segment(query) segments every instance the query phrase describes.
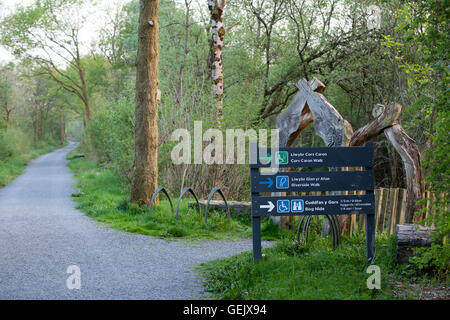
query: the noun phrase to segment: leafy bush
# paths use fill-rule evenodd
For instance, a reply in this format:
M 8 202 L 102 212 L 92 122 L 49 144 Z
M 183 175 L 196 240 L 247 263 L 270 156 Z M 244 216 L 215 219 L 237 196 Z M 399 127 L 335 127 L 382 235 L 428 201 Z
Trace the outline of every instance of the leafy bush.
M 114 170 L 115 174 L 125 182 L 129 182 L 131 178 L 131 172 L 133 164 L 134 136 L 134 101 L 129 97 L 124 97 L 119 100 L 117 104 L 112 104 L 97 114 L 90 127 L 85 139 L 95 135 L 95 139 L 90 142 L 94 145 L 97 156 Z
M 443 244 L 433 244 L 431 247 L 417 248 L 414 251 L 414 256 L 409 259 L 411 266 L 408 270 L 409 276 L 416 276 L 426 274 L 433 276 L 435 276 L 440 280 L 448 280 L 450 261 L 450 245 L 447 243 Z
M 8 158 L 18 155 L 26 153 L 31 149 L 31 142 L 29 138 L 22 130 L 18 128 L 11 127 L 2 132 L 0 130 L 0 160 L 5 160 Z

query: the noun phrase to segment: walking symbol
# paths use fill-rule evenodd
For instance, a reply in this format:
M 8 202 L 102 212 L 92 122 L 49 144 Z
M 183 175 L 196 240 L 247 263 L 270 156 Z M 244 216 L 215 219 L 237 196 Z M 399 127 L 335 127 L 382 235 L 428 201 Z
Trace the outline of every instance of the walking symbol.
M 279 189 L 288 189 L 289 187 L 289 177 L 287 176 L 277 176 L 276 179 L 276 188 Z
M 276 162 L 279 164 L 288 164 L 288 152 L 286 151 L 279 151 L 277 152 L 276 153 Z

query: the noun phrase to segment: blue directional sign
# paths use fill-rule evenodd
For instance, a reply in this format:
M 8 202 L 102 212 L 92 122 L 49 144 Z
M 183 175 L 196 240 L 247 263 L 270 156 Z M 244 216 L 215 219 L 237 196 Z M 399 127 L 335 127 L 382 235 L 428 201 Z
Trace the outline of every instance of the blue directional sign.
M 300 200 L 298 195 L 294 196 L 266 196 L 254 197 L 252 200 L 253 216 L 280 216 L 313 215 L 324 215 L 359 214 L 371 215 L 375 214 L 374 194 L 365 194 L 361 195 L 340 195 L 318 196 L 303 196 Z M 276 203 L 276 212 L 274 209 Z
M 269 216 L 302 216 L 325 215 L 330 221 L 335 234 L 339 233 L 338 226 L 335 215 L 363 214 L 366 218 L 366 243 L 368 262 L 372 263 L 375 258 L 375 215 L 373 143 L 369 142 L 360 147 L 333 147 L 279 148 L 275 149 L 265 148 L 260 148 L 256 145 L 251 146 L 251 150 L 257 151 L 250 153 L 252 217 L 253 255 L 255 261 L 262 260 L 261 243 L 261 218 Z M 329 167 L 330 171 L 316 170 L 272 170 L 272 175 L 260 169 L 272 166 L 273 161 L 280 169 L 287 168 L 310 168 Z M 310 192 L 313 191 L 334 191 L 338 194 L 316 195 L 288 195 L 292 192 Z M 339 167 L 363 167 L 363 170 L 353 170 L 349 171 L 330 169 Z M 365 194 L 347 194 L 343 191 L 365 191 Z M 333 246 L 337 245 L 338 241 L 333 240 Z
M 287 176 L 277 176 L 276 179 L 276 188 L 279 189 L 288 189 L 289 187 L 289 177 Z
M 264 175 L 257 170 L 251 171 L 252 192 L 276 192 L 282 189 L 288 189 L 293 192 L 326 191 L 357 190 L 370 190 L 374 188 L 374 177 L 373 170 L 355 171 L 342 171 L 326 172 L 322 171 L 318 172 L 300 172 L 296 171 L 290 172 L 281 172 L 269 176 L 266 174 Z
M 299 213 L 304 212 L 304 201 L 300 199 L 293 199 L 295 200 L 291 200 L 291 211 L 294 213 Z
M 277 203 L 277 213 L 289 213 L 290 211 L 290 201 L 288 200 L 278 200 Z

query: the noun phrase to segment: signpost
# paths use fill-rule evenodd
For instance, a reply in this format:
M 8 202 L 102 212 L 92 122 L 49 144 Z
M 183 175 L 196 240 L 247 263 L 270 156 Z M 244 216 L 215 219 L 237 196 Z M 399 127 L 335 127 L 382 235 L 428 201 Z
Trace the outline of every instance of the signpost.
M 271 152 L 270 148 L 256 148 L 256 154 L 251 154 L 250 162 L 251 176 L 252 209 L 253 258 L 255 262 L 261 260 L 261 217 L 268 216 L 361 214 L 366 214 L 366 238 L 367 256 L 370 264 L 374 261 L 375 253 L 375 224 L 373 154 L 373 145 L 370 141 L 362 147 L 339 147 L 291 148 L 281 148 L 276 152 L 274 157 L 268 156 Z M 281 172 L 271 175 L 261 173 L 259 168 L 269 168 L 272 161 L 276 161 L 276 165 L 280 168 L 327 167 L 364 167 L 364 171 L 345 171 Z M 296 196 L 260 196 L 260 192 L 298 192 L 321 191 L 353 191 L 355 190 L 364 190 L 367 194 L 359 195 Z M 259 157 L 260 154 L 267 155 Z

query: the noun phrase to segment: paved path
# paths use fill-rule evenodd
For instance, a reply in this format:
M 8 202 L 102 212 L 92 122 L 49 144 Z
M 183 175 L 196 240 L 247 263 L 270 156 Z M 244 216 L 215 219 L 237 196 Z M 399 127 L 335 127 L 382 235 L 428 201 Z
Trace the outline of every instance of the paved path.
M 32 162 L 21 176 L 0 191 L 0 299 L 196 299 L 204 297 L 202 286 L 195 273 L 191 270 L 194 265 L 216 258 L 230 256 L 251 248 L 251 241 L 204 241 L 191 244 L 181 241 L 168 242 L 160 239 L 113 230 L 92 220 L 76 209 L 71 197 L 73 180 L 65 159 L 68 152 L 77 146 L 73 143 L 66 147 L 40 157 Z M 66 271 L 69 265 L 78 265 L 81 272 L 81 289 L 68 290 L 66 281 L 70 275 Z

